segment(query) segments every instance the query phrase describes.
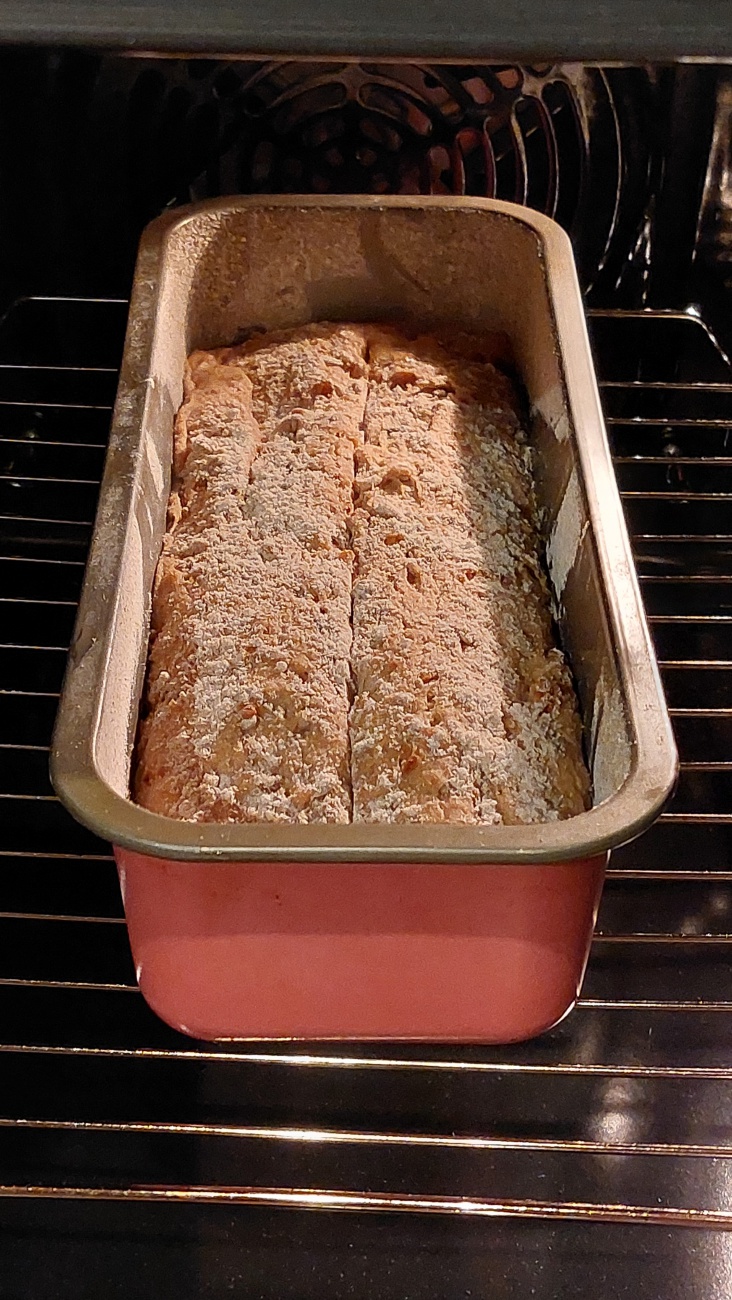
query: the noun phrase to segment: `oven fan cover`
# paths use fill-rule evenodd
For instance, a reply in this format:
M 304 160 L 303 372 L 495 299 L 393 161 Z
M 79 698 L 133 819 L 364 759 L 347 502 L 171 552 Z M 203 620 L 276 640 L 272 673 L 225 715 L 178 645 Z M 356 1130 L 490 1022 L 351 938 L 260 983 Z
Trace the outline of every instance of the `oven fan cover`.
M 180 60 L 147 61 L 128 88 L 125 135 L 139 177 L 141 159 L 152 154 L 159 160 L 155 178 L 143 164 L 149 182 L 159 189 L 157 206 L 234 193 L 420 193 L 477 195 L 524 203 L 557 219 L 573 236 L 585 287 L 610 274 L 615 280 L 631 257 L 643 225 L 649 162 L 637 111 L 647 93 L 641 70 L 607 70 L 574 65 L 520 66 L 377 65 L 373 64 Z M 121 61 L 113 61 L 113 76 L 119 77 Z

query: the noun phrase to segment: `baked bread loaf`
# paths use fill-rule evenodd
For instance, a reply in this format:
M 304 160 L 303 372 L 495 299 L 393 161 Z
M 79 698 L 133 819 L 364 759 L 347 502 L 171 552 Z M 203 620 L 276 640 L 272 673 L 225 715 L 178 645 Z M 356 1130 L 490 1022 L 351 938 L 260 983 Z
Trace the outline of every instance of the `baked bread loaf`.
M 548 587 L 542 564 L 530 459 L 515 387 L 493 363 L 495 342 L 471 336 L 413 338 L 382 326 L 318 325 L 252 339 L 242 346 L 195 354 L 189 361 L 183 404 L 177 420 L 169 524 L 156 577 L 147 681 L 133 777 L 133 797 L 153 811 L 194 821 L 405 822 L 529 823 L 568 817 L 587 808 L 590 792 L 576 699 L 565 659 L 553 640 Z

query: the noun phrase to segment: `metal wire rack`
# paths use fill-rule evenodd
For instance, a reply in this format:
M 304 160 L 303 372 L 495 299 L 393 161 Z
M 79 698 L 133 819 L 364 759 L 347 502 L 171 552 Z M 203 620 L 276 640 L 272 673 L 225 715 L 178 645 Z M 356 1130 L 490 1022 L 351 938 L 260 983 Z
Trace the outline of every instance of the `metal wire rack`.
M 198 1046 L 156 1020 L 137 992 L 110 849 L 71 821 L 54 798 L 47 776 L 48 744 L 94 511 L 126 312 L 124 301 L 35 298 L 19 300 L 0 324 L 0 1083 L 0 1217 L 8 1235 L 2 1295 L 319 1295 L 330 1277 L 337 1294 L 397 1296 L 514 1294 L 523 1281 L 539 1296 L 585 1297 L 596 1282 L 621 1295 L 621 1272 L 636 1296 L 729 1295 L 732 1271 L 725 1230 L 732 1229 L 732 428 L 732 367 L 701 319 L 692 313 L 595 311 L 591 323 L 616 465 L 682 758 L 681 779 L 671 808 L 643 840 L 614 855 L 582 999 L 574 1013 L 549 1035 L 513 1048 L 221 1043 Z M 490 1292 L 482 1268 L 487 1250 L 496 1265 Z M 702 1230 L 704 1250 L 688 1249 L 690 1229 Z M 90 1290 L 76 1289 L 74 1267 L 85 1268 Z M 429 1287 L 419 1268 L 429 1256 Z

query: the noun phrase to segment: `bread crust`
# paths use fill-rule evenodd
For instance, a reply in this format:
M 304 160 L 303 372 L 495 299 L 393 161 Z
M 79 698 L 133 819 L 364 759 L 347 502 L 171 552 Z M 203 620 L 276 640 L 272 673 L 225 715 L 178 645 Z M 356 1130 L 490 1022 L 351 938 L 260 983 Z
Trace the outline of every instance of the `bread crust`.
M 568 817 L 587 808 L 590 794 L 577 703 L 568 667 L 554 640 L 548 586 L 542 563 L 529 449 L 515 385 L 489 361 L 496 340 L 469 335 L 412 337 L 378 325 L 312 325 L 194 356 L 189 361 L 183 405 L 176 421 L 174 475 L 167 531 L 155 583 L 148 673 L 134 779 L 134 798 L 151 810 L 193 821 L 529 823 Z
M 581 727 L 569 671 L 553 640 L 548 587 L 540 561 L 538 522 L 529 451 L 519 418 L 519 401 L 511 382 L 492 366 L 448 350 L 431 337 L 408 341 L 384 330 L 370 341 L 369 389 L 356 483 L 353 671 L 356 684 L 351 729 L 354 820 L 495 823 L 538 822 L 569 816 L 585 808 L 590 788 L 581 750 Z
M 347 822 L 351 814 L 348 726 L 350 675 L 352 557 L 346 520 L 351 509 L 354 457 L 366 394 L 365 344 L 362 332 L 314 325 L 283 336 L 260 338 L 240 347 L 195 354 L 189 361 L 184 403 L 176 423 L 174 478 L 170 519 L 155 583 L 145 713 L 139 732 L 134 797 L 146 807 L 169 816 L 196 821 Z

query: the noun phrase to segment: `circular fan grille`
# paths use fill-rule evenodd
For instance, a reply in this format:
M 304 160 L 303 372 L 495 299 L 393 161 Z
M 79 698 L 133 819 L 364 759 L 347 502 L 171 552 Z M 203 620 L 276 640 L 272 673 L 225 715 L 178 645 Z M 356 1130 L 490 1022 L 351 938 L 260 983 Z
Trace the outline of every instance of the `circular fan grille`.
M 413 65 L 217 62 L 182 60 L 156 61 L 137 73 L 128 97 L 126 135 L 133 169 L 142 183 L 144 204 L 157 191 L 158 205 L 232 193 L 416 193 L 480 195 L 524 203 L 556 218 L 575 237 L 585 284 L 590 284 L 607 262 L 629 169 L 622 153 L 618 111 L 607 74 L 599 69 L 552 66 L 528 68 L 507 65 L 458 67 Z
M 214 92 L 229 122 L 222 126 L 223 168 L 236 176 L 237 190 L 272 192 L 338 192 L 476 194 L 530 203 L 555 216 L 559 202 L 569 213 L 578 203 L 587 143 L 576 97 L 568 81 L 512 67 L 449 70 L 412 65 L 398 68 L 367 64 L 308 66 L 290 63 L 268 65 L 247 76 L 240 65 L 228 65 L 214 80 Z M 573 157 L 563 159 L 567 193 L 560 196 L 558 155 L 569 149 Z

